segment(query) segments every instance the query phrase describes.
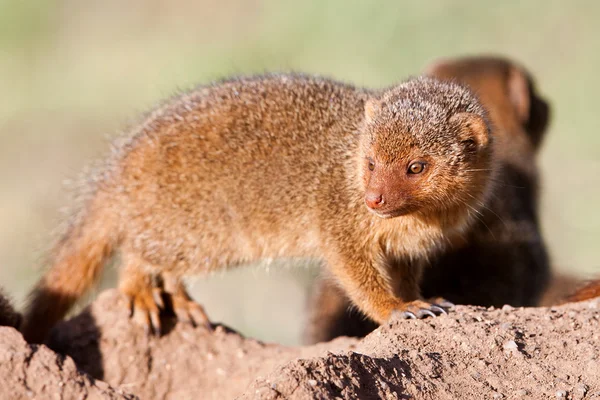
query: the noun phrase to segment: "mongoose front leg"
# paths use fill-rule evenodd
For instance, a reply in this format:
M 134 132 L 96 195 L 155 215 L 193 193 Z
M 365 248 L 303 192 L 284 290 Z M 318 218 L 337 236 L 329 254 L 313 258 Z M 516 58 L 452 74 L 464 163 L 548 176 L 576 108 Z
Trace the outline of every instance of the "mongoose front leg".
M 394 311 L 393 315 L 406 319 L 417 319 L 429 317 L 434 317 L 441 314 L 447 314 L 447 310 L 453 308 L 454 304 L 440 297 L 423 300 L 420 291 L 420 286 L 423 266 L 418 263 L 417 264 L 404 261 L 397 261 L 391 263 L 390 271 L 395 293 L 398 297 L 407 301 L 405 308 Z
M 417 276 L 421 275 L 419 270 L 412 271 L 407 270 L 403 282 L 405 289 L 402 298 L 394 295 L 390 281 L 390 277 L 386 267 L 383 263 L 379 264 L 373 260 L 355 256 L 353 257 L 332 257 L 329 261 L 330 268 L 346 291 L 351 300 L 367 315 L 380 324 L 386 321 L 392 316 L 399 316 L 403 318 L 423 318 L 447 313 L 444 307 L 438 304 L 432 304 L 420 299 Z
M 407 302 L 403 308 L 395 310 L 391 315 L 404 319 L 420 319 L 428 317 L 435 317 L 442 314 L 447 314 L 446 310 L 455 306 L 446 300 L 441 299 L 439 300 L 434 300 L 430 301 L 418 300 Z

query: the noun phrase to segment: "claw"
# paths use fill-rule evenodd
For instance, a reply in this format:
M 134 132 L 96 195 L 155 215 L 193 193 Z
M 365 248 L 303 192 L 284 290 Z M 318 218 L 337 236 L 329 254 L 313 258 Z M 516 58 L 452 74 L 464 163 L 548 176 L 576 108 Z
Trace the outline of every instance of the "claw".
M 440 306 L 447 309 L 453 309 L 455 306 L 455 304 L 446 300 L 444 300 L 440 302 L 436 302 L 436 305 Z
M 422 319 L 430 317 L 435 318 L 436 316 L 448 313 L 448 309 L 454 306 L 453 304 L 442 298 L 437 298 L 429 301 L 417 300 L 405 303 L 396 309 L 393 314 L 398 318 L 405 319 Z
M 150 320 L 150 324 L 154 333 L 155 336 L 160 337 L 162 332 L 162 327 L 161 325 L 160 316 L 158 311 L 154 312 L 150 312 L 149 314 Z
M 417 319 L 417 317 L 413 312 L 407 311 L 405 311 L 400 314 L 402 318 L 407 319 Z
M 436 317 L 436 314 L 426 309 L 420 309 L 419 311 L 418 309 L 416 316 L 420 319 L 424 318 L 428 316 L 433 317 L 433 318 Z
M 438 315 L 445 314 L 443 315 L 447 315 L 448 314 L 446 310 L 440 306 L 436 304 L 434 304 L 429 308 Z
M 212 330 L 212 325 L 207 315 L 202 306 L 194 302 L 191 303 L 188 310 L 192 320 L 194 326 L 204 326 Z
M 164 292 L 161 288 L 155 288 L 152 290 L 153 298 L 155 303 L 160 310 L 165 309 L 165 305 L 162 296 Z

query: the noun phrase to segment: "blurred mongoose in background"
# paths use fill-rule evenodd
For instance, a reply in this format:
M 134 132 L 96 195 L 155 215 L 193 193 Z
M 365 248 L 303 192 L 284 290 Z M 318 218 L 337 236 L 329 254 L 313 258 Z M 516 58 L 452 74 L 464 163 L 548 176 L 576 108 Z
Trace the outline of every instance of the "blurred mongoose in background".
M 200 323 L 209 323 L 202 307 L 190 300 L 180 280 L 184 275 L 206 273 L 254 260 L 287 257 L 314 257 L 323 259 L 338 283 L 360 310 L 377 322 L 385 322 L 395 311 L 400 317 L 419 318 L 443 313 L 446 303 L 433 304 L 422 300 L 419 285 L 423 261 L 447 242 L 459 238 L 487 199 L 493 180 L 493 143 L 487 113 L 474 95 L 462 85 L 421 77 L 381 91 L 362 89 L 328 79 L 295 74 L 276 74 L 226 81 L 181 94 L 153 111 L 123 139 L 105 165 L 90 177 L 81 205 L 51 253 L 51 266 L 31 294 L 22 332 L 30 342 L 42 341 L 49 330 L 98 277 L 105 262 L 119 248 L 122 262 L 119 288 L 130 298 L 133 318 L 156 332 L 160 331 L 159 312 L 166 296 L 179 319 Z M 395 294 L 391 287 L 390 270 L 395 270 L 403 290 Z
M 464 236 L 455 239 L 441 255 L 431 257 L 431 265 L 425 268 L 421 288 L 425 297 L 441 296 L 455 303 L 488 306 L 501 306 L 505 304 L 516 306 L 536 306 L 548 283 L 550 272 L 548 256 L 538 221 L 538 170 L 536 164 L 537 151 L 543 138 L 549 118 L 550 106 L 537 94 L 532 78 L 523 68 L 508 60 L 496 57 L 470 57 L 435 62 L 426 69 L 427 73 L 440 79 L 457 81 L 467 85 L 476 93 L 488 111 L 495 133 L 498 168 L 493 193 L 476 214 L 476 219 Z M 376 328 L 377 324 L 352 308 L 348 299 L 326 274 L 315 282 L 308 305 L 309 316 L 304 336 L 306 342 L 311 343 L 330 340 L 338 336 L 364 336 Z M 393 278 L 393 285 L 403 285 Z
M 19 328 L 21 321 L 21 315 L 16 312 L 9 300 L 5 295 L 1 289 L 0 292 L 0 326 L 7 326 L 17 328 Z

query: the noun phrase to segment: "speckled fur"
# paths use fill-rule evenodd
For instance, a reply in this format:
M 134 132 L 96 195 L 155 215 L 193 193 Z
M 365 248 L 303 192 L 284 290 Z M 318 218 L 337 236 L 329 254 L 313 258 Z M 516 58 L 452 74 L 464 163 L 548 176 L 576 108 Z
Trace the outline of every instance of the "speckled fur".
M 487 122 L 487 115 L 474 96 L 461 85 L 421 77 L 382 91 L 372 91 L 322 78 L 295 74 L 276 74 L 229 80 L 180 94 L 148 114 L 128 135 L 119 140 L 107 164 L 91 179 L 93 187 L 54 252 L 50 268 L 33 292 L 25 320 L 24 334 L 31 340 L 41 340 L 52 325 L 63 316 L 70 305 L 94 282 L 105 260 L 118 248 L 127 267 L 141 269 L 148 275 L 167 274 L 178 277 L 191 274 L 201 274 L 250 261 L 286 257 L 322 258 L 359 308 L 378 321 L 386 320 L 393 309 L 400 309 L 420 295 L 415 282 L 404 299 L 393 296 L 387 270 L 391 264 L 422 260 L 467 226 L 470 212 L 487 195 L 492 157 L 491 137 L 485 128 L 486 145 L 474 150 L 463 145 L 460 125 L 447 123 L 451 116 L 466 111 Z M 364 150 L 375 149 L 388 164 L 404 163 L 414 152 L 431 156 L 433 168 L 420 188 L 413 189 L 427 207 L 400 218 L 383 219 L 369 212 L 364 204 Z M 365 119 L 365 102 L 370 99 L 385 104 L 372 119 Z M 139 290 L 139 283 L 121 288 L 132 296 Z M 407 272 L 407 282 L 421 271 L 417 266 Z M 446 171 L 452 171 L 457 178 L 448 177 Z M 453 200 L 454 196 L 470 206 Z
M 550 270 L 547 252 L 538 221 L 538 172 L 536 162 L 537 150 L 543 138 L 549 115 L 549 107 L 536 93 L 532 79 L 524 69 L 505 59 L 494 57 L 474 57 L 439 61 L 428 68 L 428 72 L 439 78 L 448 79 L 468 84 L 488 109 L 491 121 L 495 127 L 497 175 L 493 177 L 496 183 L 484 206 L 474 212 L 476 219 L 464 236 L 456 237 L 441 254 L 430 257 L 431 266 L 424 269 L 421 289 L 425 297 L 441 296 L 455 303 L 494 306 L 509 304 L 516 306 L 532 306 L 537 304 L 548 283 Z M 309 316 L 304 338 L 309 343 L 330 340 L 338 336 L 364 336 L 378 325 L 350 307 L 350 303 L 327 274 L 316 282 L 309 304 Z M 400 277 L 392 277 L 392 286 L 401 291 L 404 282 L 400 273 Z

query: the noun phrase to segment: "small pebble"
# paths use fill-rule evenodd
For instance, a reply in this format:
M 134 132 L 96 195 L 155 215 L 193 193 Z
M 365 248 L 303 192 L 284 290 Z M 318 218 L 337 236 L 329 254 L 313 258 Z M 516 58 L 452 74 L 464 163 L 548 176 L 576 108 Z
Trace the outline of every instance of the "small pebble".
M 524 397 L 522 396 L 526 396 L 530 393 L 528 391 L 524 389 L 521 389 L 516 391 L 516 395 L 519 396 Z
M 503 304 L 502 311 L 513 311 L 514 309 L 515 308 L 507 304 L 505 304 L 504 306 Z
M 572 397 L 574 400 L 577 400 L 584 399 L 589 389 L 589 387 L 582 383 L 576 386 L 573 392 Z
M 308 384 L 311 386 L 316 386 L 318 382 L 316 380 L 312 379 L 310 379 L 309 381 L 308 379 Z
M 491 396 L 495 399 L 500 399 L 504 397 L 501 393 L 496 393 Z
M 511 340 L 510 340 L 503 344 L 503 346 L 504 350 L 511 351 L 513 351 L 518 350 L 518 346 L 515 341 Z
M 567 394 L 567 392 L 563 390 L 560 390 L 556 392 L 555 395 L 558 398 L 565 398 Z
M 507 331 L 511 329 L 512 328 L 512 324 L 508 322 L 505 322 L 500 325 L 500 329 L 503 331 Z
M 219 325 L 214 329 L 215 333 L 220 334 L 226 334 L 226 331 L 224 327 L 220 325 Z

